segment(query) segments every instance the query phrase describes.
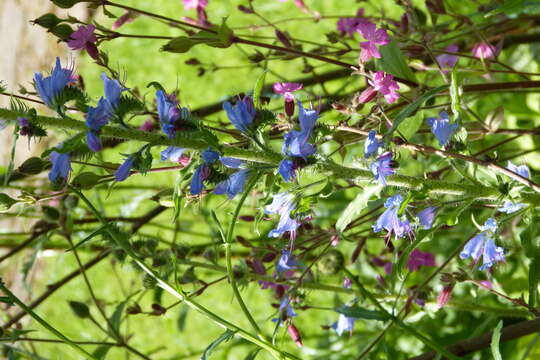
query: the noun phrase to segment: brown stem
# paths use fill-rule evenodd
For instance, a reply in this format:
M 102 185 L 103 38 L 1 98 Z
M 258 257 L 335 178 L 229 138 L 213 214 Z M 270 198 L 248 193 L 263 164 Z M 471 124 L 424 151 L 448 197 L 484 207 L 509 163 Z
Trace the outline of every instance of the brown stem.
M 505 342 L 525 336 L 536 333 L 540 331 L 540 318 L 536 318 L 536 319 L 525 321 L 502 328 L 500 342 Z M 447 347 L 447 350 L 454 354 L 461 356 L 483 349 L 490 346 L 491 340 L 493 334 L 491 331 L 480 336 L 465 340 L 454 344 Z M 430 352 L 408 359 L 411 360 L 430 360 L 435 358 L 437 354 L 434 352 Z

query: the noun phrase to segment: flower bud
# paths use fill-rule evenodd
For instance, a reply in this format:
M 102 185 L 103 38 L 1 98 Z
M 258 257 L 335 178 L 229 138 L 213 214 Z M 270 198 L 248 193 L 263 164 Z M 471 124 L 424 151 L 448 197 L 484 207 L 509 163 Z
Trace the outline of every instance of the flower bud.
M 442 291 L 439 295 L 437 301 L 437 306 L 440 308 L 447 304 L 451 296 L 452 291 L 455 285 L 451 284 L 444 287 Z
M 376 97 L 377 92 L 374 88 L 370 87 L 365 90 L 356 98 L 355 97 L 355 101 L 361 104 L 367 103 L 374 99 L 375 95 Z
M 138 314 L 142 312 L 142 310 L 139 304 L 138 303 L 134 303 L 136 304 L 130 306 L 126 309 L 126 313 L 130 315 L 133 315 Z
M 167 310 L 162 306 L 160 304 L 154 303 L 151 306 L 153 310 L 152 313 L 153 315 L 157 315 L 157 316 L 165 314 Z
M 49 14 L 45 14 L 38 18 L 32 21 L 33 24 L 36 24 L 43 27 L 47 29 L 51 29 L 63 21 L 55 15 L 51 13 L 47 13 Z
M 294 115 L 295 105 L 294 100 L 289 100 L 287 99 L 286 98 L 284 108 L 285 106 L 285 112 L 288 117 L 292 117 Z
M 303 345 L 301 338 L 300 332 L 299 331 L 295 326 L 294 324 L 290 323 L 287 329 L 292 339 L 297 345 L 298 347 L 302 347 Z
M 253 14 L 254 12 L 253 10 L 243 5 L 240 5 L 236 8 L 242 12 L 248 14 Z

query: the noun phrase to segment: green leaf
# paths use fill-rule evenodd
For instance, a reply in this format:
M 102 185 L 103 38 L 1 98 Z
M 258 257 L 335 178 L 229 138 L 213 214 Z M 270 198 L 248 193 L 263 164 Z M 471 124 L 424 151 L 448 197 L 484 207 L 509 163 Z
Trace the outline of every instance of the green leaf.
M 502 13 L 503 13 L 512 17 L 524 13 L 533 13 L 537 11 L 540 7 L 540 2 L 536 1 L 524 0 L 506 0 L 503 4 L 491 11 L 484 15 L 485 19 L 486 18 Z
M 188 52 L 191 48 L 197 44 L 197 43 L 192 40 L 191 38 L 185 36 L 181 36 L 171 40 L 160 49 L 163 51 L 175 53 L 184 53 Z
M 389 319 L 389 316 L 383 312 L 371 310 L 362 307 L 356 306 L 350 306 L 342 305 L 344 306 L 336 307 L 335 311 L 348 317 L 358 319 L 375 320 L 384 321 Z
M 265 70 L 259 77 L 256 83 L 254 88 L 253 97 L 254 106 L 257 110 L 261 105 L 260 99 L 262 90 L 265 80 L 267 72 L 267 70 Z
M 540 256 L 540 231 L 538 227 L 538 223 L 540 222 L 540 217 L 534 217 L 531 221 L 529 225 L 520 233 L 520 238 L 524 251 L 524 255 L 529 258 L 533 259 Z
M 451 74 L 450 94 L 451 100 L 451 107 L 453 115 L 454 121 L 456 121 L 459 119 L 461 110 L 460 103 L 460 93 L 458 75 L 457 71 L 457 67 L 454 67 Z
M 540 278 L 540 257 L 534 257 L 531 261 L 529 267 L 529 300 L 528 302 L 530 307 L 535 307 L 537 302 L 538 290 L 538 285 Z
M 500 340 L 502 327 L 503 325 L 503 321 L 501 320 L 496 327 L 493 332 L 490 346 L 493 357 L 494 360 L 502 360 L 502 356 L 501 356 L 499 348 L 499 344 Z
M 14 199 L 3 193 L 0 193 L 0 212 L 4 212 L 8 211 L 11 207 L 12 206 L 18 202 L 18 201 Z
M 75 301 L 69 301 L 69 305 L 71 309 L 75 314 L 77 316 L 80 318 L 88 318 L 90 317 L 90 313 L 89 309 L 87 305 L 81 302 Z
M 177 327 L 179 332 L 182 332 L 185 328 L 186 321 L 189 308 L 187 305 L 183 305 L 181 308 L 177 322 Z
M 350 202 L 343 212 L 339 218 L 336 223 L 336 228 L 339 232 L 343 232 L 346 228 L 353 220 L 356 217 L 367 207 L 369 199 L 373 196 L 379 194 L 382 189 L 382 185 L 378 184 L 365 186 L 360 193 L 356 196 L 354 200 Z
M 222 343 L 228 341 L 234 337 L 235 334 L 236 333 L 228 329 L 209 345 L 204 351 L 201 357 L 201 360 L 209 360 L 210 358 L 211 353 Z
M 83 172 L 75 177 L 72 181 L 71 185 L 78 187 L 82 189 L 90 189 L 97 185 L 99 181 L 101 178 L 101 176 L 92 172 Z
M 384 136 L 385 140 L 388 141 L 394 132 L 397 128 L 403 121 L 414 113 L 422 104 L 436 95 L 442 91 L 447 89 L 450 85 L 443 85 L 429 90 L 419 97 L 413 102 L 404 108 L 393 120 L 393 125 Z
M 261 348 L 257 348 L 248 354 L 244 360 L 254 360 L 258 354 L 260 352 Z
M 416 79 L 414 74 L 408 66 L 403 55 L 403 54 L 395 41 L 391 41 L 390 43 L 384 46 L 378 47 L 381 55 L 381 59 L 377 59 L 377 64 L 384 72 L 389 73 L 395 76 L 399 77 L 416 82 Z
M 415 135 L 421 126 L 424 119 L 423 111 L 418 111 L 409 121 L 401 123 L 397 128 L 397 132 L 405 138 L 408 142 L 413 135 Z
M 93 353 L 94 357 L 95 357 L 99 359 L 103 359 L 104 360 L 108 352 L 111 348 L 111 345 L 100 345 Z

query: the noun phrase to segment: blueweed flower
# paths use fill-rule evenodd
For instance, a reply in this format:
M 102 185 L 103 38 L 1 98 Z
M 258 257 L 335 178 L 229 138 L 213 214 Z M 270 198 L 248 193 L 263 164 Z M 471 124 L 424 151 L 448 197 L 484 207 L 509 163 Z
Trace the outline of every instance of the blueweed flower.
M 398 212 L 403 201 L 402 195 L 398 194 L 389 198 L 385 201 L 384 205 L 386 209 L 377 220 L 375 224 L 372 227 L 374 232 L 378 232 L 384 229 L 388 232 L 389 237 L 393 232 L 396 238 L 400 238 L 407 234 L 411 233 L 411 229 L 409 221 L 406 219 L 402 221 L 398 216 Z
M 220 162 L 225 166 L 229 168 L 238 169 L 242 167 L 245 162 L 242 160 L 236 158 L 230 157 L 223 157 L 223 156 L 219 158 Z
M 286 232 L 291 232 L 291 236 L 295 236 L 296 231 L 300 224 L 297 220 L 291 218 L 290 213 L 296 209 L 296 205 L 295 196 L 288 192 L 283 192 L 274 195 L 272 203 L 266 206 L 264 210 L 265 214 L 280 214 L 280 219 L 276 228 L 270 231 L 268 235 L 270 237 L 278 237 L 282 235 Z
M 207 164 L 202 164 L 197 168 L 193 174 L 192 179 L 190 186 L 190 193 L 193 195 L 197 195 L 201 193 L 204 188 L 204 183 L 203 183 L 208 177 L 210 173 L 210 169 Z
M 51 73 L 51 75 L 44 78 L 41 73 L 35 73 L 34 80 L 35 86 L 39 96 L 49 108 L 56 110 L 57 105 L 56 102 L 58 96 L 69 83 L 73 81 L 73 73 L 72 69 L 68 69 L 62 68 L 59 57 L 56 57 L 56 64 Z
M 427 121 L 430 127 L 432 132 L 435 136 L 441 146 L 445 146 L 449 141 L 455 131 L 458 127 L 458 123 L 451 123 L 447 112 L 441 110 L 440 114 L 440 118 L 428 118 Z
M 458 61 L 458 56 L 444 53 L 436 57 L 436 60 L 439 65 L 443 70 L 443 72 L 447 72 L 449 68 L 450 69 L 453 68 Z M 459 47 L 454 44 L 450 44 L 445 50 L 448 52 L 455 53 L 459 51 Z
M 181 162 L 182 156 L 186 150 L 185 148 L 177 147 L 173 146 L 169 146 L 159 154 L 162 161 L 164 161 L 168 160 L 177 163 Z
M 390 175 L 394 174 L 395 170 L 392 167 L 392 152 L 386 152 L 378 157 L 377 159 L 370 164 L 370 168 L 375 177 L 375 179 L 381 183 L 382 185 L 386 185 L 386 177 Z
M 293 161 L 288 159 L 285 159 L 280 162 L 278 169 L 279 172 L 285 181 L 288 182 L 294 179 L 296 175 Z
M 346 315 L 342 314 L 340 314 L 337 321 L 332 326 L 332 327 L 340 337 L 344 333 L 342 332 L 348 331 L 352 336 L 352 333 L 356 319 L 351 317 L 347 317 Z
M 276 264 L 276 269 L 279 274 L 280 274 L 287 271 L 296 270 L 299 265 L 299 264 L 294 258 L 290 251 L 283 249 L 281 255 Z
M 281 300 L 280 303 L 279 311 L 280 313 L 284 312 L 285 313 L 287 318 L 297 317 L 297 313 L 296 313 L 291 305 L 289 296 L 288 295 L 284 295 Z
M 98 102 L 98 104 L 95 108 L 90 106 L 88 107 L 88 111 L 86 115 L 86 125 L 90 130 L 87 134 L 87 142 L 88 146 L 92 151 L 97 152 L 102 149 L 102 145 L 100 140 L 98 136 L 101 128 L 106 125 L 109 121 L 112 114 L 109 103 L 106 99 L 102 97 Z
M 223 104 L 223 108 L 225 111 L 230 121 L 236 129 L 240 131 L 245 134 L 249 133 L 249 128 L 253 121 L 256 115 L 256 111 L 253 105 L 252 99 L 249 97 L 243 97 L 245 98 L 239 101 L 233 106 L 228 101 Z
M 497 247 L 494 242 L 493 235 L 497 231 L 497 226 L 496 222 L 493 218 L 489 218 L 481 228 L 482 232 L 475 236 L 470 240 L 467 243 L 460 254 L 460 259 L 464 259 L 471 257 L 475 263 L 479 260 L 480 256 L 483 256 L 483 263 L 479 270 L 484 270 L 489 268 L 497 262 L 504 261 L 505 259 L 503 247 Z
M 215 188 L 214 193 L 219 195 L 226 194 L 229 200 L 233 199 L 236 195 L 244 190 L 244 186 L 250 172 L 250 169 L 243 169 L 230 175 L 228 179 L 219 183 Z
M 431 228 L 434 221 L 437 209 L 437 207 L 428 207 L 423 210 L 417 214 L 417 215 L 419 222 L 423 229 L 427 230 Z
M 305 160 L 316 152 L 316 147 L 308 142 L 318 117 L 318 113 L 314 110 L 306 110 L 300 101 L 297 101 L 299 109 L 299 113 L 300 131 L 292 130 L 284 135 L 284 143 L 282 148 L 282 152 L 287 155 L 296 157 L 300 157 Z
M 124 181 L 130 174 L 132 168 L 134 164 L 135 157 L 134 156 L 130 156 L 126 158 L 126 159 L 120 167 L 116 170 L 115 175 L 115 180 L 118 182 Z
M 163 132 L 170 138 L 174 138 L 176 131 L 176 127 L 175 122 L 180 118 L 181 114 L 180 110 L 175 103 L 170 100 L 162 90 L 158 90 L 156 93 L 156 99 L 157 109 L 161 125 Z
M 211 148 L 207 148 L 209 149 L 203 151 L 201 155 L 203 159 L 206 164 L 211 164 L 215 162 L 220 159 L 219 153 L 218 153 L 215 151 L 211 150 Z
M 427 266 L 432 267 L 436 266 L 435 259 L 434 255 L 429 252 L 423 252 L 415 248 L 410 254 L 407 263 L 407 268 L 412 272 L 416 271 L 422 266 Z
M 377 133 L 375 130 L 371 130 L 368 134 L 368 136 L 365 142 L 364 149 L 364 158 L 368 158 L 373 155 L 376 155 L 379 147 L 381 146 L 381 144 L 377 139 L 376 137 Z
M 518 166 L 514 164 L 510 161 L 508 161 L 507 169 L 515 173 L 516 173 L 525 178 L 530 178 L 530 173 L 529 169 L 527 165 L 520 165 Z
M 120 84 L 118 80 L 114 79 L 109 79 L 105 73 L 102 73 L 101 77 L 104 83 L 104 90 L 105 96 L 108 101 L 113 108 L 117 108 L 122 92 L 128 90 Z
M 49 154 L 49 160 L 51 161 L 52 165 L 51 169 L 48 175 L 49 180 L 52 182 L 56 182 L 60 181 L 64 182 L 68 179 L 71 169 L 71 158 L 69 153 L 61 153 L 54 151 Z
M 525 204 L 521 203 L 514 203 L 508 200 L 506 200 L 501 207 L 498 208 L 498 211 L 504 213 L 510 214 L 520 210 L 526 206 Z

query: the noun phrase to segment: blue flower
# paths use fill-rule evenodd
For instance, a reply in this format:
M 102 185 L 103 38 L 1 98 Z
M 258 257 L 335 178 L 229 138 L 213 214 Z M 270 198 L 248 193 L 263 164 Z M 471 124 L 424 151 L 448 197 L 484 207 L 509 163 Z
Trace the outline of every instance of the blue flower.
M 101 150 L 102 148 L 101 142 L 98 136 L 100 129 L 108 123 L 110 119 L 111 115 L 110 105 L 106 99 L 102 97 L 98 102 L 98 104 L 95 108 L 90 106 L 88 107 L 88 111 L 86 117 L 86 125 L 90 130 L 87 134 L 87 143 L 89 147 L 92 151 L 97 152 Z
M 115 175 L 115 180 L 118 182 L 124 181 L 130 174 L 132 168 L 134 164 L 134 160 L 135 160 L 134 156 L 129 156 L 120 167 L 116 170 Z
M 180 117 L 182 112 L 178 108 L 176 104 L 171 101 L 161 89 L 156 92 L 156 99 L 157 109 L 159 117 L 163 132 L 170 138 L 174 138 L 176 131 L 175 123 Z
M 298 267 L 299 264 L 294 258 L 290 252 L 284 249 L 283 248 L 282 253 L 282 254 L 278 261 L 276 265 L 276 269 L 279 274 L 280 274 L 287 271 L 294 270 Z
M 279 311 L 281 312 L 286 311 L 287 318 L 289 318 L 297 316 L 297 314 L 294 310 L 290 303 L 290 300 L 288 295 L 284 295 L 281 300 L 280 303 Z
M 426 230 L 431 229 L 436 213 L 437 207 L 428 207 L 417 214 L 418 219 L 421 226 Z
M 243 169 L 230 175 L 228 179 L 219 183 L 215 188 L 214 193 L 219 195 L 226 194 L 229 200 L 233 199 L 237 194 L 243 191 L 245 183 L 248 177 L 250 170 L 248 169 Z
M 370 168 L 375 177 L 375 179 L 381 183 L 382 185 L 386 185 L 386 177 L 395 173 L 394 169 L 391 167 L 392 161 L 392 152 L 386 152 L 378 157 L 375 161 L 370 164 Z
M 377 139 L 376 137 L 377 133 L 375 130 L 371 130 L 368 134 L 368 136 L 365 142 L 364 149 L 364 158 L 368 158 L 373 155 L 376 155 L 379 147 L 381 144 Z
M 72 80 L 73 73 L 71 69 L 66 69 L 62 68 L 59 57 L 56 57 L 56 64 L 50 76 L 44 78 L 41 73 L 35 73 L 34 80 L 35 86 L 39 96 L 49 108 L 56 110 L 57 105 L 56 102 L 58 96 L 61 92 Z
M 490 268 L 497 262 L 504 261 L 505 259 L 503 247 L 497 247 L 492 237 L 497 230 L 497 226 L 496 222 L 493 218 L 489 218 L 481 228 L 482 232 L 477 235 L 467 242 L 460 254 L 460 259 L 464 259 L 471 257 L 476 264 L 482 254 L 483 258 L 483 265 L 478 269 L 483 270 Z
M 223 108 L 226 112 L 229 119 L 235 128 L 245 134 L 247 134 L 250 126 L 252 123 L 256 114 L 251 98 L 245 97 L 243 100 L 239 101 L 233 106 L 228 101 L 223 104 Z
M 449 141 L 452 135 L 458 127 L 458 123 L 450 123 L 448 115 L 446 112 L 443 111 L 439 114 L 441 118 L 428 118 L 427 121 L 431 128 L 432 132 L 436 137 L 440 145 L 442 146 L 446 145 Z
M 530 178 L 530 173 L 529 169 L 527 165 L 521 165 L 517 166 L 510 161 L 508 161 L 507 169 L 515 173 L 516 173 L 525 178 Z
M 398 194 L 387 199 L 384 205 L 386 209 L 377 220 L 376 222 L 372 227 L 374 232 L 378 232 L 385 228 L 389 234 L 389 235 L 393 232 L 396 238 L 400 238 L 407 234 L 411 232 L 410 222 L 407 220 L 402 221 L 398 216 L 398 212 L 400 208 L 403 201 L 402 196 Z
M 239 159 L 238 159 L 231 157 L 223 157 L 223 156 L 219 158 L 219 159 L 223 165 L 229 168 L 237 169 L 241 168 L 244 164 L 245 162 Z
M 508 200 L 506 200 L 501 207 L 498 208 L 498 211 L 504 213 L 510 214 L 520 210 L 526 206 L 525 204 L 521 203 L 514 203 Z
M 297 208 L 296 207 L 295 198 L 293 194 L 286 192 L 274 194 L 272 203 L 266 206 L 264 210 L 265 214 L 280 214 L 280 219 L 276 228 L 270 231 L 268 235 L 270 237 L 278 237 L 288 231 L 294 235 L 300 224 L 297 220 L 291 218 L 290 213 Z
M 220 159 L 219 153 L 215 152 L 209 148 L 208 149 L 203 151 L 201 155 L 205 163 L 210 164 L 214 163 L 215 162 Z
M 294 179 L 296 175 L 293 161 L 288 159 L 285 159 L 280 162 L 278 170 L 281 175 L 286 182 L 288 182 Z
M 337 322 L 335 322 L 332 326 L 332 327 L 340 337 L 342 335 L 344 331 L 349 331 L 349 333 L 352 333 L 356 319 L 354 318 L 348 317 L 343 314 L 340 314 Z
M 283 154 L 296 157 L 300 157 L 305 160 L 316 152 L 316 146 L 308 143 L 308 142 L 318 117 L 316 110 L 307 110 L 303 107 L 301 102 L 297 101 L 299 108 L 299 113 L 300 131 L 292 130 L 284 135 L 284 143 L 282 149 Z
M 102 73 L 101 77 L 104 83 L 104 91 L 106 99 L 107 99 L 112 107 L 115 108 L 117 107 L 121 96 L 121 93 L 127 89 L 122 86 L 116 79 L 109 79 L 105 73 Z
M 177 147 L 173 146 L 169 146 L 164 150 L 160 153 L 162 162 L 167 160 L 178 163 L 180 160 L 183 154 L 186 150 L 185 148 Z
M 202 164 L 197 168 L 193 174 L 192 179 L 190 186 L 190 193 L 193 195 L 197 195 L 201 193 L 204 188 L 204 184 L 203 182 L 207 179 L 209 175 L 210 169 L 206 164 Z
M 49 180 L 52 182 L 56 182 L 60 180 L 64 182 L 68 180 L 67 179 L 71 170 L 70 157 L 70 153 L 59 153 L 55 151 L 50 153 L 49 158 L 52 164 L 51 170 L 48 175 Z

